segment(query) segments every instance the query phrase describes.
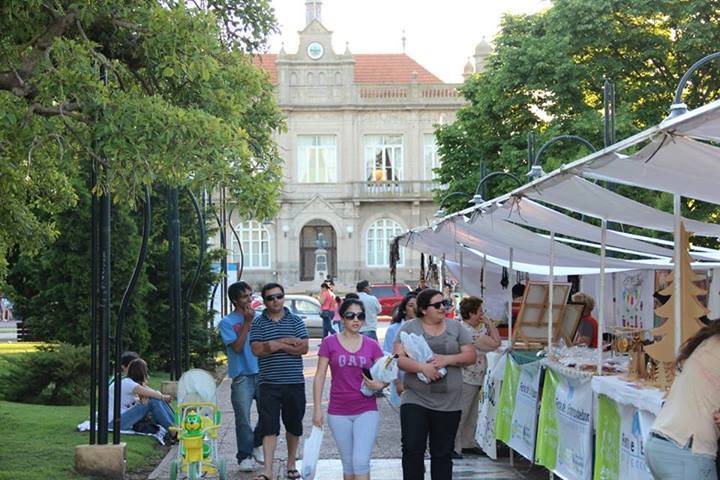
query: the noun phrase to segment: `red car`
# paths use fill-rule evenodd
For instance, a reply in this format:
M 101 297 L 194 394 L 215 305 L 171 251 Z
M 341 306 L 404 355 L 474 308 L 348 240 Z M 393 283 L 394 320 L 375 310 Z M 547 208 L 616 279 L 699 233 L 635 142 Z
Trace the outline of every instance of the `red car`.
M 391 284 L 370 284 L 371 290 L 370 294 L 377 297 L 382 307 L 380 315 L 387 316 L 392 316 L 394 309 L 411 290 L 409 286 L 405 284 L 396 283 L 394 286 Z

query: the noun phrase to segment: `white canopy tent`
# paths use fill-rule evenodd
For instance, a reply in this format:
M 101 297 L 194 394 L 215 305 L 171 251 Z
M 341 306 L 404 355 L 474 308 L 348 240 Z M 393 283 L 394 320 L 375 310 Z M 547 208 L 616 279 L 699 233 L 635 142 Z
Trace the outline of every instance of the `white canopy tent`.
M 434 255 L 451 254 L 455 262 L 465 257 L 459 253 L 461 246 L 495 264 L 537 272 L 536 267 L 544 266 L 551 277 L 566 268 L 596 268 L 600 275 L 600 292 L 608 267 L 618 269 L 651 268 L 671 268 L 670 251 L 651 239 L 608 230 L 607 222 L 612 221 L 661 232 L 678 232 L 681 220 L 688 231 L 701 236 L 720 237 L 720 225 L 680 218 L 680 196 L 720 204 L 720 148 L 703 142 L 708 139 L 720 140 L 720 100 L 703 107 L 673 118 L 623 141 L 564 166 L 505 195 L 446 217 L 434 228 L 424 228 L 409 232 L 400 237 L 401 245 L 414 248 L 432 247 Z M 674 194 L 674 215 L 660 211 L 584 180 L 580 176 Z M 555 235 L 558 231 L 599 248 L 600 256 L 556 242 Z M 653 258 L 640 261 L 606 257 L 607 244 Z M 528 198 L 600 219 L 600 228 L 534 202 Z M 695 259 L 719 259 L 720 252 L 692 249 Z M 695 268 L 708 268 L 716 265 L 708 262 L 695 262 Z M 624 154 L 628 149 L 646 143 L 636 154 Z M 543 236 L 524 227 L 548 231 L 550 236 Z M 679 258 L 679 242 L 675 240 L 673 258 Z M 680 295 L 679 272 L 676 272 L 676 295 Z M 599 318 L 601 332 L 603 328 L 602 303 Z

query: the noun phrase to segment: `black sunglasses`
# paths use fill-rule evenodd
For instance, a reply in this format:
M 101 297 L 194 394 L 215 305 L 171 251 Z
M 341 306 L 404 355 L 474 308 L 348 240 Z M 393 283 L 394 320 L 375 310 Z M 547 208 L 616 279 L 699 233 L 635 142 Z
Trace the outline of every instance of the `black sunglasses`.
M 264 297 L 264 301 L 268 302 L 276 300 L 281 300 L 283 299 L 285 295 L 282 293 L 277 293 L 279 294 L 266 295 L 268 296 Z
M 452 301 L 448 299 L 441 300 L 443 301 L 433 303 L 428 305 L 428 307 L 434 307 L 435 309 L 439 309 L 442 307 L 446 308 L 450 308 L 452 305 Z
M 357 312 L 359 313 L 353 312 L 345 312 L 342 317 L 348 320 L 352 320 L 356 318 L 361 321 L 364 321 L 366 317 L 364 312 Z

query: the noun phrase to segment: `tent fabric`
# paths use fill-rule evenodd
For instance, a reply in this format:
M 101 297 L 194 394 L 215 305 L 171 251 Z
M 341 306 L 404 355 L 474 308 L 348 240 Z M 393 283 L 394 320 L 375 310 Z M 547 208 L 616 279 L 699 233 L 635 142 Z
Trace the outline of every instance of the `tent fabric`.
M 582 214 L 630 225 L 666 232 L 673 232 L 674 226 L 674 218 L 672 214 L 666 213 L 608 190 L 589 181 L 573 175 L 567 175 L 545 185 L 540 186 L 526 192 L 527 196 L 535 200 L 547 203 L 572 210 Z M 701 236 L 720 237 L 720 225 L 701 222 L 684 218 L 683 222 L 687 230 Z
M 655 138 L 646 146 L 635 154 L 629 156 L 614 154 L 587 164 L 578 169 L 584 177 L 668 192 L 713 203 L 720 204 L 720 191 L 717 187 L 720 182 L 720 148 L 681 136 L 662 135 Z
M 672 193 L 720 204 L 720 149 L 694 139 L 720 139 L 720 100 L 653 127 L 611 146 L 564 166 L 505 195 L 446 217 L 436 227 L 413 230 L 402 236 L 405 246 L 425 251 L 457 261 L 460 245 L 467 246 L 497 264 L 506 263 L 511 247 L 518 266 L 525 264 L 529 272 L 546 265 L 551 240 L 523 227 L 555 232 L 597 245 L 602 231 L 596 226 L 585 223 L 540 204 L 549 204 L 593 217 L 663 232 L 674 232 L 674 216 L 613 192 L 580 177 L 582 176 Z M 606 246 L 634 251 L 643 255 L 664 257 L 640 261 L 634 261 L 606 258 L 607 269 L 667 268 L 672 266 L 670 250 L 657 241 L 610 230 L 607 234 Z M 554 246 L 557 266 L 565 268 L 598 268 L 601 256 L 556 242 Z M 701 236 L 720 237 L 720 225 L 683 219 L 687 230 Z M 696 248 L 692 253 L 696 259 L 719 259 L 720 252 Z M 627 156 L 620 153 L 649 141 L 638 153 Z M 695 262 L 694 268 L 707 268 L 713 264 Z M 474 219 L 468 223 L 464 215 L 471 215 Z
M 544 206 L 526 198 L 515 198 L 503 204 L 502 208 L 495 210 L 492 215 L 522 226 L 526 226 L 543 229 L 578 238 L 583 238 L 597 243 L 601 242 L 602 229 Z M 668 257 L 673 257 L 673 250 L 622 235 L 608 228 L 606 237 L 608 245 L 643 253 Z

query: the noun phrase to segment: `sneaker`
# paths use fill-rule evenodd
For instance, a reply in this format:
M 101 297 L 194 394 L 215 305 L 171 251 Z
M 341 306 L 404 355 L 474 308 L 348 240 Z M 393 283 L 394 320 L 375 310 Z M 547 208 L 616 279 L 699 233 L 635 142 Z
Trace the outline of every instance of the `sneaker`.
M 244 459 L 239 463 L 239 471 L 244 472 L 251 472 L 255 470 L 255 463 L 252 457 L 248 457 Z
M 256 462 L 260 464 L 264 464 L 264 453 L 262 447 L 256 447 L 253 449 L 253 453 L 252 455 Z

